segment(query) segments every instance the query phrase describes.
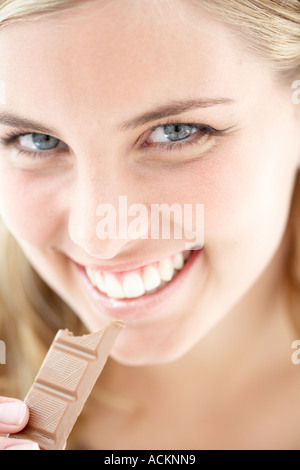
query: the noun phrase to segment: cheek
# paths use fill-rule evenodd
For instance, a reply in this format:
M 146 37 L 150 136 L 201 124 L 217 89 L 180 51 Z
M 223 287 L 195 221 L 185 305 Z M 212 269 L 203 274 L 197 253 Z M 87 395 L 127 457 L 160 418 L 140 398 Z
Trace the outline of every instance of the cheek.
M 61 219 L 60 212 L 56 198 L 57 188 L 46 178 L 38 178 L 29 172 L 26 172 L 15 169 L 1 172 L 0 181 L 0 212 L 3 219 L 9 229 L 17 239 L 24 241 L 32 245 L 44 247 L 52 244 L 57 235 Z
M 274 135 L 274 139 L 270 138 L 271 130 L 264 129 L 263 134 L 257 137 L 257 131 L 249 129 L 241 139 L 231 137 L 221 141 L 212 153 L 185 167 L 172 172 L 172 178 L 167 177 L 164 182 L 157 177 L 157 188 L 165 187 L 170 189 L 160 193 L 160 198 L 167 198 L 173 202 L 204 204 L 205 246 L 218 259 L 231 257 L 235 253 L 237 258 L 242 259 L 255 253 L 261 253 L 263 259 L 265 253 L 275 249 L 283 235 L 288 219 L 295 175 L 297 171 L 297 160 L 293 156 L 294 148 L 287 149 L 286 143 L 287 139 L 279 133 Z M 292 156 L 289 160 L 285 157 L 287 153 Z

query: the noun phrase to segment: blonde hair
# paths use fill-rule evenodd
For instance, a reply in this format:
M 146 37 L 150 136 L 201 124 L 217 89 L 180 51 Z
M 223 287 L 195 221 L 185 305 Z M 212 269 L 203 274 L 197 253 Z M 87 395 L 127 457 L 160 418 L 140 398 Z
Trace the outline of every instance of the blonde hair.
M 226 1 L 226 7 L 223 0 L 193 0 L 194 3 L 202 7 L 216 15 L 224 22 L 231 26 L 238 35 L 247 45 L 250 50 L 258 56 L 262 57 L 273 69 L 285 74 L 294 74 L 300 70 L 300 4 L 299 0 L 232 0 Z
M 80 335 L 84 327 L 71 310 L 42 280 L 29 264 L 14 238 L 1 221 L 0 228 L 0 339 L 5 341 L 7 346 L 7 366 L 0 366 L 0 394 L 23 398 L 28 389 L 50 343 L 57 329 L 67 327 Z M 211 12 L 232 27 L 233 31 L 244 40 L 253 52 L 266 61 L 279 72 L 283 74 L 296 74 L 300 69 L 300 5 L 298 0 L 214 0 L 189 0 Z M 17 21 L 33 20 L 56 13 L 60 10 L 77 7 L 85 8 L 87 0 L 3 0 L 0 6 L 0 30 Z M 298 219 L 300 200 L 300 180 L 297 176 L 290 222 L 293 227 L 293 241 L 288 275 L 295 297 L 300 299 L 300 229 Z M 294 307 L 294 316 L 300 327 L 300 312 Z M 104 2 L 107 0 L 88 0 Z
M 75 7 L 84 8 L 88 2 L 95 1 L 93 0 L 18 0 L 2 0 L 0 8 L 0 30 L 7 26 L 11 23 L 15 23 L 20 21 L 37 20 L 56 13 L 61 10 L 73 9 Z

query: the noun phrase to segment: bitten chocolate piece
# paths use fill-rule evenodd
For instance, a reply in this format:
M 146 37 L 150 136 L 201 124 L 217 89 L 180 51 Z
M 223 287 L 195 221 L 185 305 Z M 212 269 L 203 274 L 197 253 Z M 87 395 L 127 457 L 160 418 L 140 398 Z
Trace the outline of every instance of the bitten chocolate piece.
M 9 435 L 13 438 L 35 440 L 43 450 L 62 450 L 72 429 L 106 362 L 118 334 L 125 325 L 121 322 L 112 322 L 101 331 L 80 337 L 74 337 L 72 333 L 67 330 L 59 330 L 37 375 L 35 380 L 24 401 L 29 406 L 30 416 L 28 424 L 20 433 Z

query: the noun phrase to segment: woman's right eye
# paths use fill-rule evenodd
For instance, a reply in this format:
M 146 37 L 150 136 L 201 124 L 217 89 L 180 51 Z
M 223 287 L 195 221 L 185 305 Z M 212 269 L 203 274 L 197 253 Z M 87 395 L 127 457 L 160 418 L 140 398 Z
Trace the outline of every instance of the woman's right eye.
M 60 140 L 49 135 L 33 133 L 34 134 L 29 134 L 23 135 L 19 137 L 19 144 L 25 149 L 35 151 L 39 150 L 42 151 L 50 151 L 56 149 L 59 145 L 61 141 Z
M 18 156 L 22 156 L 26 158 L 36 159 L 37 158 L 44 159 L 48 157 L 52 157 L 68 150 L 68 146 L 61 140 L 50 135 L 38 133 L 27 133 L 21 134 L 12 130 L 8 135 L 0 138 L 0 142 L 6 147 L 14 148 Z

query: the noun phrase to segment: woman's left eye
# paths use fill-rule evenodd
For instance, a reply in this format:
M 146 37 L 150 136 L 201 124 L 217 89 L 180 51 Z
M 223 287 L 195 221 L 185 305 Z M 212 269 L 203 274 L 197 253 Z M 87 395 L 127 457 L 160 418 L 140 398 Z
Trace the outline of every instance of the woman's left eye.
M 184 124 L 169 124 L 157 127 L 152 133 L 148 140 L 149 143 L 164 143 L 177 142 L 181 141 L 186 140 L 194 134 L 198 132 L 199 128 L 194 125 Z

